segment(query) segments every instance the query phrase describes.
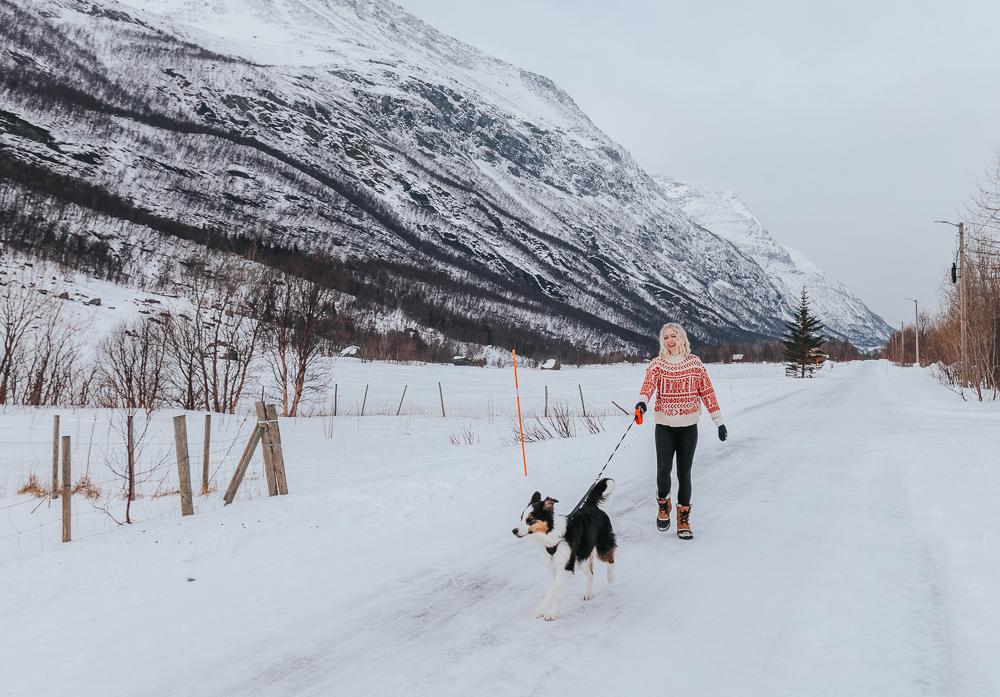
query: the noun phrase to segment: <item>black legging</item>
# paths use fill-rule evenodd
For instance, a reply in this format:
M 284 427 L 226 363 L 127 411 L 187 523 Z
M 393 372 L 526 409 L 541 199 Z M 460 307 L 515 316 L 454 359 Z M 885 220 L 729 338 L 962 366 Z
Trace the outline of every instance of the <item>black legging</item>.
M 691 482 L 691 471 L 698 438 L 697 424 L 681 427 L 675 427 L 657 424 L 655 428 L 655 440 L 657 459 L 657 481 L 658 497 L 662 499 L 670 495 L 671 487 L 671 472 L 675 452 L 677 457 L 678 494 L 676 503 L 686 506 L 690 505 L 692 489 Z

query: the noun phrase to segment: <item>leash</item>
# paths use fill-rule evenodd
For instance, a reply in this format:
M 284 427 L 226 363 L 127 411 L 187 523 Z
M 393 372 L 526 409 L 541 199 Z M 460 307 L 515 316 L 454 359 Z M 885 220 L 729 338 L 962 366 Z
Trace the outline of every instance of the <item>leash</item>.
M 642 424 L 642 414 L 640 410 L 636 408 L 634 417 L 630 422 L 628 427 L 609 457 L 607 461 L 598 474 L 595 480 L 588 489 L 584 495 L 568 515 L 567 520 L 575 514 L 582 506 L 598 482 L 600 481 L 603 474 L 631 429 L 634 424 Z

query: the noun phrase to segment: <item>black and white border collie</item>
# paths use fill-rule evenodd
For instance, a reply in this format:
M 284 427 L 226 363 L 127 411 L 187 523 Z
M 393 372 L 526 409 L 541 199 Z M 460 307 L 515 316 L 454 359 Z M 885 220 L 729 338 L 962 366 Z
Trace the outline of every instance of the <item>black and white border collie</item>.
M 551 621 L 558 616 L 562 588 L 573 575 L 576 567 L 585 565 L 587 585 L 583 600 L 590 600 L 593 595 L 594 565 L 595 558 L 607 564 L 607 580 L 613 582 L 616 541 L 609 516 L 598 506 L 614 488 L 614 480 L 603 478 L 593 486 L 582 506 L 568 517 L 555 517 L 554 506 L 557 500 L 549 497 L 543 498 L 537 490 L 522 514 L 519 525 L 511 531 L 519 538 L 530 537 L 544 547 L 553 572 L 553 580 L 536 613 L 536 617 Z

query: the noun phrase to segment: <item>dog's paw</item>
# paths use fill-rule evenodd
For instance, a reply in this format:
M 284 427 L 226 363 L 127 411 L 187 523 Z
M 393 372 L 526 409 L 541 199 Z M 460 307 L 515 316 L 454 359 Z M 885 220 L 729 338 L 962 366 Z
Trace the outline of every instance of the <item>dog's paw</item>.
M 544 619 L 546 621 L 552 621 L 556 619 L 558 615 L 558 608 L 545 605 L 541 607 L 536 615 L 536 617 Z
M 588 601 L 594 597 L 592 592 L 586 592 L 582 597 L 583 602 L 584 601 Z

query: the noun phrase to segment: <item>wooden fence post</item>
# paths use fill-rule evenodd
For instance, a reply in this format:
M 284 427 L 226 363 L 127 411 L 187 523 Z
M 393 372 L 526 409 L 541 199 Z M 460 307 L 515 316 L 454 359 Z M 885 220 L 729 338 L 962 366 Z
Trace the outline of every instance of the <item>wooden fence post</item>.
M 582 386 L 578 383 L 578 387 L 580 395 L 582 411 L 584 417 L 587 416 L 585 404 L 583 395 L 582 390 Z
M 253 454 L 260 439 L 261 435 L 261 427 L 255 426 L 252 430 L 249 439 L 228 487 L 224 495 L 224 505 L 229 505 L 233 501 L 241 483 Z
M 60 415 L 54 415 L 53 432 L 52 472 L 51 498 L 54 499 L 58 498 L 59 458 L 60 436 Z
M 209 472 L 210 452 L 211 430 L 211 414 L 205 414 L 203 446 L 202 491 L 202 495 L 207 495 L 209 492 Z
M 338 385 L 339 384 L 335 383 L 335 387 L 333 405 L 333 416 L 336 417 L 338 409 Z
M 62 443 L 62 539 L 63 543 L 71 541 L 71 452 L 71 441 L 70 436 L 62 436 Z
M 186 415 L 180 415 L 173 418 L 175 441 L 175 447 L 177 459 L 179 479 L 179 488 L 181 503 L 181 510 L 182 516 L 194 515 L 191 485 L 188 440 L 186 429 Z
M 366 384 L 364 396 L 360 416 L 364 416 L 365 407 L 366 403 L 369 385 L 367 384 Z
M 279 495 L 287 495 L 288 491 L 285 467 L 283 457 L 283 452 L 280 431 L 276 406 L 270 404 L 267 408 L 267 414 L 268 418 L 267 427 L 270 433 L 270 441 L 272 452 L 272 464 L 277 486 L 277 491 Z
M 443 397 L 443 392 L 441 382 L 438 383 L 439 389 L 439 394 L 440 398 L 442 418 L 446 418 L 445 407 Z
M 273 451 L 270 431 L 267 427 L 268 415 L 268 409 L 262 401 L 258 401 L 255 405 L 258 422 L 257 426 L 261 431 L 261 441 L 264 464 L 264 468 L 268 491 L 268 496 L 274 496 L 278 494 L 278 488 L 273 465 Z
M 548 387 L 546 384 L 544 390 L 545 395 L 544 406 L 544 417 L 548 418 Z
M 399 416 L 401 412 L 401 409 L 408 385 L 404 385 L 404 389 L 397 409 L 396 416 Z

